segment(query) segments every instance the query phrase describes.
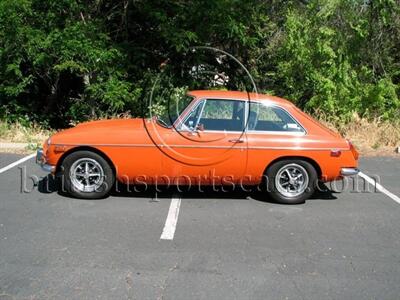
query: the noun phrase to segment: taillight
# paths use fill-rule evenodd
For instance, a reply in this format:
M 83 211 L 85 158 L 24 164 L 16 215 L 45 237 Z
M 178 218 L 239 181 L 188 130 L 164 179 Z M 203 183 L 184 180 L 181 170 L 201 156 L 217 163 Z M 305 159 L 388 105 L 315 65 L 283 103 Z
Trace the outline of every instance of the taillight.
M 350 140 L 348 140 L 348 141 L 350 148 L 351 151 L 356 161 L 357 159 L 358 161 L 359 155 L 359 154 L 357 150 Z

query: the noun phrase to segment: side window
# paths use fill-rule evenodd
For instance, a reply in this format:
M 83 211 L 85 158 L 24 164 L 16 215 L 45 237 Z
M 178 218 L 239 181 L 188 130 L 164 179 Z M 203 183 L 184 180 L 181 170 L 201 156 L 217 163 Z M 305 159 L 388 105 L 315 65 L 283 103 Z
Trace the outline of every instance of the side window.
M 275 106 L 271 106 L 261 103 L 250 102 L 250 106 L 248 120 L 248 131 L 271 131 L 294 132 L 304 132 L 304 130 L 296 120 L 287 112 L 283 109 Z
M 244 101 L 232 100 L 206 99 L 198 124 L 202 125 L 206 131 L 242 131 L 244 128 Z

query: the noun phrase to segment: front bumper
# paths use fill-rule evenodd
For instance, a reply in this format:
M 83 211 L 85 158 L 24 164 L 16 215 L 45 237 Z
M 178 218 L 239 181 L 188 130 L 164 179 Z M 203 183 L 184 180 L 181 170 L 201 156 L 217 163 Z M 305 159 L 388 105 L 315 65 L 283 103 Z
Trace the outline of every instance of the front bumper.
M 341 168 L 341 175 L 344 176 L 352 176 L 356 175 L 360 172 L 358 168 Z
M 55 166 L 48 164 L 47 164 L 43 153 L 43 149 L 38 149 L 36 155 L 36 163 L 39 164 L 44 171 L 54 173 L 55 169 Z

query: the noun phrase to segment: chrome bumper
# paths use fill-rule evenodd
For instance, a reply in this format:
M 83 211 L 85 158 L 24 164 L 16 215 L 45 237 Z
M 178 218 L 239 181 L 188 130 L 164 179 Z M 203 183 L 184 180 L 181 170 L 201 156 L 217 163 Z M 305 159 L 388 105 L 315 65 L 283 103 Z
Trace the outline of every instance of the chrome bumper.
M 36 155 L 36 163 L 39 164 L 44 171 L 53 173 L 55 170 L 55 166 L 47 164 L 45 160 L 45 158 L 43 154 L 43 150 L 42 149 L 38 149 Z
M 341 175 L 344 176 L 352 176 L 356 175 L 360 172 L 359 169 L 355 168 L 342 168 L 341 171 Z

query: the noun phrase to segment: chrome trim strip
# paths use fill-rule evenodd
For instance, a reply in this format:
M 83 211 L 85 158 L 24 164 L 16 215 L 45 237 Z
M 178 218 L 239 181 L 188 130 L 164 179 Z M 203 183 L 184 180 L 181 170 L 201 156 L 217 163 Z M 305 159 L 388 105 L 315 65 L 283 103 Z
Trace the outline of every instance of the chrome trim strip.
M 294 136 L 305 136 L 306 134 L 306 132 L 304 131 L 300 132 L 294 131 L 262 131 L 248 130 L 247 132 L 248 136 L 249 134 L 262 135 L 260 134 L 267 135 L 277 135 Z
M 299 137 L 297 136 L 302 136 L 306 135 L 305 132 L 285 131 L 255 131 L 251 130 L 253 131 L 247 131 L 246 134 L 265 135 L 277 135 L 294 136 Z M 243 131 L 234 131 L 214 130 L 205 130 L 201 132 L 204 133 L 222 133 L 227 135 L 230 134 L 242 134 L 245 132 Z M 178 132 L 192 132 L 194 131 L 186 130 L 181 130 Z
M 341 175 L 344 176 L 352 176 L 356 175 L 361 171 L 357 168 L 341 168 Z
M 332 149 L 331 147 L 327 148 L 313 148 L 291 147 L 267 147 L 259 146 L 261 147 L 253 146 L 249 147 L 241 146 L 243 147 L 221 146 L 201 146 L 195 145 L 166 145 L 160 144 L 156 145 L 152 144 L 52 144 L 58 146 L 81 146 L 104 147 L 148 147 L 169 148 L 167 147 L 174 148 L 203 148 L 208 149 L 206 148 L 219 149 L 237 149 L 260 150 L 266 150 L 270 149 L 275 150 L 298 150 L 305 151 L 322 150 L 327 151 Z M 344 148 L 334 148 L 340 150 L 348 150 L 350 149 Z
M 312 148 L 294 147 L 259 147 L 255 146 L 253 147 L 248 147 L 248 149 L 253 150 L 262 150 L 266 149 L 279 150 L 291 150 L 312 151 L 317 151 L 321 150 L 326 151 L 331 151 L 332 148 Z M 336 148 L 339 150 L 348 150 L 350 149 L 344 148 Z

